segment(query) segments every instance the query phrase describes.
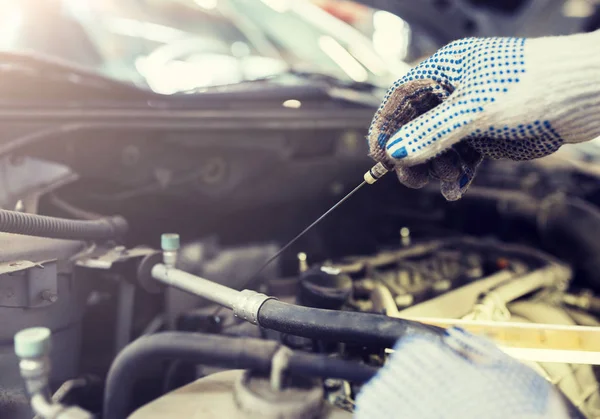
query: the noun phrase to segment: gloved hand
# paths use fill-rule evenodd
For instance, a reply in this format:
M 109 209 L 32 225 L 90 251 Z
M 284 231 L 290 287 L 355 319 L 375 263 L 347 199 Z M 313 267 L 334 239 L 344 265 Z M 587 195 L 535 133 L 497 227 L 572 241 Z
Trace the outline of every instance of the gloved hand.
M 391 87 L 373 119 L 368 136 L 371 157 L 395 168 L 400 181 L 407 186 L 417 188 L 424 186 L 431 177 L 440 179 L 442 192 L 448 201 L 459 199 L 468 187 L 483 156 L 498 159 L 527 160 L 541 157 L 554 152 L 563 144 L 590 140 L 600 135 L 600 31 L 586 34 L 532 39 L 508 38 L 470 38 L 453 42 L 413 69 Z
M 529 367 L 503 353 L 490 341 L 454 328 L 441 337 L 425 335 L 411 335 L 400 339 L 395 346 L 395 352 L 376 376 L 363 387 L 357 397 L 355 415 L 356 419 L 387 418 L 433 419 L 446 418 L 476 419 L 480 418 L 493 419 L 583 419 L 583 415 L 559 393 L 553 385 Z

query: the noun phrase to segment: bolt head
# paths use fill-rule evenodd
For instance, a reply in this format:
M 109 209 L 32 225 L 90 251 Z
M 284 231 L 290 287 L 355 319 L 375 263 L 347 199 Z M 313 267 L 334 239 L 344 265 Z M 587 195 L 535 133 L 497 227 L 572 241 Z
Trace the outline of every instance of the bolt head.
M 58 298 L 57 294 L 49 290 L 43 290 L 41 294 L 41 299 L 52 303 L 56 302 L 58 299 Z
M 179 234 L 173 233 L 166 233 L 161 235 L 161 247 L 163 251 L 175 251 L 179 249 L 180 245 L 180 239 Z
M 46 355 L 50 352 L 51 338 L 51 333 L 50 329 L 43 327 L 34 327 L 21 330 L 14 337 L 14 347 L 16 355 L 21 358 L 38 358 Z

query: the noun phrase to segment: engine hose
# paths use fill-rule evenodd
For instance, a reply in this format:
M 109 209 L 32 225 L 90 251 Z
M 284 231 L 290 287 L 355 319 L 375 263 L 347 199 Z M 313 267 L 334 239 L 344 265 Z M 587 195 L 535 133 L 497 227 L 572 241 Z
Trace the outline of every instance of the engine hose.
M 112 363 L 107 376 L 103 408 L 103 417 L 107 419 L 125 419 L 130 412 L 133 386 L 144 370 L 144 366 L 167 360 L 179 360 L 217 367 L 235 369 L 248 369 L 265 373 L 270 371 L 273 356 L 282 347 L 278 342 L 247 338 L 236 338 L 196 333 L 172 332 L 163 332 L 158 334 L 140 337 L 122 350 Z M 360 383 L 366 382 L 376 374 L 377 369 L 365 365 L 314 354 L 302 353 L 291 351 L 286 369 L 289 373 L 307 376 L 327 378 L 337 378 Z
M 488 188 L 471 188 L 460 205 L 475 204 L 480 215 L 485 205 L 491 212 L 493 207 L 502 218 L 522 222 L 530 227 L 538 236 L 547 250 L 551 251 L 553 255 L 570 264 L 576 268 L 575 276 L 582 279 L 586 286 L 592 288 L 596 293 L 600 291 L 600 230 L 600 208 L 584 200 L 559 193 L 554 193 L 541 200 L 521 192 L 505 191 Z M 457 207 L 464 211 L 465 206 Z
M 377 370 L 375 368 L 366 366 L 361 364 L 351 364 L 347 361 L 330 357 L 303 352 L 295 351 L 289 361 L 288 367 L 289 371 L 296 372 L 305 376 L 311 377 L 330 378 L 340 378 L 355 383 L 363 383 L 369 381 L 375 374 Z
M 399 338 L 414 333 L 428 333 L 441 334 L 443 329 L 404 319 L 391 318 L 384 315 L 356 312 L 330 310 L 304 307 L 285 303 L 275 300 L 267 300 L 262 305 L 258 313 L 258 324 L 262 327 L 293 335 L 319 340 L 344 342 L 366 346 L 392 348 Z
M 79 240 L 100 240 L 113 239 L 122 236 L 127 232 L 128 224 L 126 220 L 120 216 L 114 216 L 96 220 L 75 220 L 59 218 L 0 209 L 0 232 L 10 233 L 33 236 L 58 239 Z

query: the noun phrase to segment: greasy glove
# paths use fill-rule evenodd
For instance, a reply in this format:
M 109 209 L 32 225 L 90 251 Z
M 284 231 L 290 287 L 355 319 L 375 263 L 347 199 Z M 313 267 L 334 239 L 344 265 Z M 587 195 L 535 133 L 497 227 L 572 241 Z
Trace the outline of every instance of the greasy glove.
M 470 334 L 454 327 L 442 337 L 427 335 L 411 335 L 400 339 L 395 346 L 395 352 L 375 377 L 365 385 L 357 397 L 355 415 L 356 419 L 385 418 L 438 419 L 442 418 L 485 419 L 568 419 L 583 418 L 582 414 L 575 409 L 553 385 L 529 367 L 505 354 L 490 341 Z
M 410 187 L 417 188 L 424 186 L 431 177 L 441 180 L 441 191 L 448 200 L 458 200 L 468 187 L 483 156 L 496 159 L 529 160 L 553 153 L 563 144 L 590 140 L 600 135 L 600 31 L 586 34 L 532 39 L 510 38 L 470 38 L 453 42 L 420 64 L 392 86 L 374 117 L 369 132 L 370 155 L 376 160 L 395 168 L 401 182 Z

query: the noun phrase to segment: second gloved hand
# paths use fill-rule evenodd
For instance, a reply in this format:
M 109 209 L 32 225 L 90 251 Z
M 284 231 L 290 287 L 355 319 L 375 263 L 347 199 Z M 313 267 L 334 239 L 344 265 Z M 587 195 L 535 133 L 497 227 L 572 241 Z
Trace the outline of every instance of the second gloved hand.
M 420 64 L 392 86 L 374 117 L 369 132 L 370 155 L 375 159 L 395 168 L 401 182 L 407 186 L 417 188 L 424 186 L 430 178 L 440 179 L 443 195 L 449 200 L 459 199 L 468 188 L 483 157 L 527 160 L 542 157 L 554 152 L 564 144 L 591 140 L 600 134 L 600 31 L 588 34 L 532 39 L 508 38 L 471 38 L 453 42 Z
M 456 328 L 450 328 L 442 337 L 429 335 L 410 335 L 399 339 L 389 360 L 376 376 L 363 387 L 357 397 L 355 419 L 385 418 L 437 419 L 444 418 L 479 419 L 583 419 L 583 415 L 573 407 L 551 383 L 529 367 L 505 354 L 490 341 Z

